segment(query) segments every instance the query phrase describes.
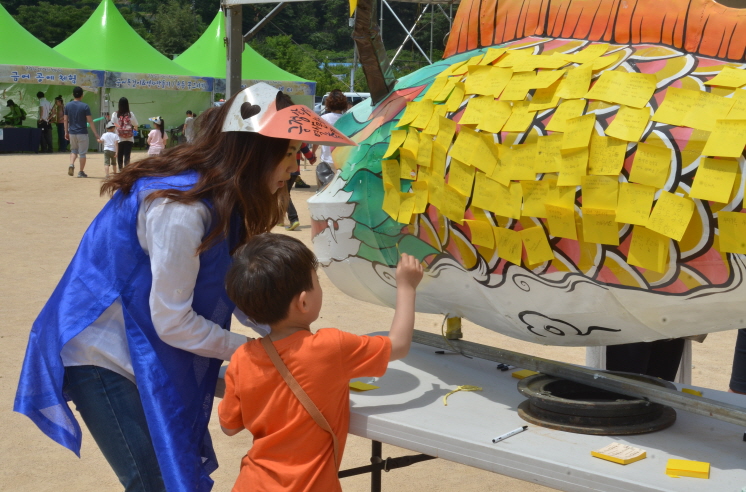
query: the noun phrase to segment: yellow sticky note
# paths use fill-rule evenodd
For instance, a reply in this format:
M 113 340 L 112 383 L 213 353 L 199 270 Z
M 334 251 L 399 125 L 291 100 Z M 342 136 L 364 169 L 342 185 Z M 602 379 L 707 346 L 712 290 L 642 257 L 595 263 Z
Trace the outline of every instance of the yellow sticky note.
M 720 159 L 702 158 L 698 167 L 693 184 L 689 193 L 690 197 L 722 203 L 728 203 L 730 200 L 731 191 L 733 187 L 738 169 L 738 161 L 729 159 Z
M 627 259 L 627 263 L 660 273 L 664 273 L 667 259 L 670 239 L 656 232 L 650 230 L 640 225 L 635 225 L 633 231 Z
M 418 130 L 410 127 L 407 132 L 407 135 L 402 145 L 402 148 L 408 150 L 412 155 L 416 159 L 419 148 L 419 134 Z
M 461 224 L 464 219 L 464 215 L 468 198 L 462 195 L 446 183 L 443 189 L 441 200 L 441 205 L 440 209 L 441 213 L 451 220 Z
M 549 193 L 547 203 L 564 208 L 570 209 L 574 209 L 576 196 L 576 186 L 557 186 L 558 180 L 551 180 L 552 176 L 544 177 L 549 183 Z
M 640 143 L 637 148 L 630 174 L 629 180 L 636 183 L 649 185 L 658 188 L 663 188 L 667 180 L 671 165 L 671 150 L 666 147 L 662 147 L 650 144 Z
M 392 219 L 397 220 L 399 214 L 400 204 L 400 200 L 399 189 L 394 188 L 390 183 L 384 183 L 384 199 L 382 205 L 382 210 L 388 214 Z
M 593 71 L 597 71 L 605 69 L 615 63 L 626 55 L 624 51 L 620 51 L 609 55 L 598 58 L 592 61 Z
M 462 103 L 464 98 L 465 93 L 464 88 L 464 83 L 456 82 L 452 91 L 446 102 L 446 108 L 448 112 L 454 112 L 458 110 Z
M 558 186 L 577 186 L 581 184 L 581 177 L 587 174 L 587 167 L 589 152 L 588 148 L 582 148 L 561 153 L 560 172 L 558 180 Z
M 434 106 L 431 100 L 424 99 L 419 102 L 419 110 L 416 117 L 410 124 L 410 126 L 421 129 L 426 127 L 431 118 L 433 112 Z
M 601 176 L 582 176 L 581 183 L 583 207 L 594 209 L 616 210 L 619 185 L 617 176 Z
M 428 202 L 429 195 L 428 192 L 428 183 L 424 181 L 416 181 L 412 183 L 412 188 L 414 192 L 415 196 L 415 203 L 414 208 L 412 213 L 417 214 L 423 213 L 426 209 Z
M 724 87 L 737 88 L 746 85 L 746 70 L 733 68 L 726 65 L 714 78 L 704 83 L 706 85 L 711 85 Z
M 718 212 L 718 221 L 719 243 L 720 252 L 725 253 L 729 253 L 746 254 L 746 214 L 737 212 L 721 212 Z
M 508 50 L 505 54 L 499 61 L 496 66 L 509 68 L 514 66 L 514 64 L 524 57 L 532 55 L 532 49 L 526 49 L 522 50 L 518 49 L 519 50 Z
M 512 108 L 509 102 L 492 100 L 488 103 L 488 107 L 483 117 L 482 121 L 478 124 L 477 129 L 481 131 L 492 133 L 499 133 L 512 114 Z
M 746 119 L 746 90 L 735 90 L 731 98 L 733 99 L 733 105 L 726 118 L 727 119 Z
M 621 106 L 614 119 L 605 131 L 606 135 L 623 140 L 635 142 L 639 141 L 648 123 L 650 116 L 650 111 L 648 107 L 636 108 Z
M 481 172 L 477 172 L 475 176 L 474 192 L 472 198 L 472 206 L 495 212 L 495 202 L 500 192 L 499 183 Z
M 567 208 L 547 203 L 545 206 L 547 217 L 547 222 L 551 236 L 577 240 L 577 235 L 574 208 Z
M 684 476 L 687 477 L 709 479 L 710 463 L 675 459 L 669 459 L 666 468 L 666 474 L 671 476 L 678 477 Z
M 569 55 L 564 55 L 563 58 L 573 63 L 586 63 L 594 60 L 600 57 L 606 53 L 609 47 L 609 45 L 605 43 L 595 44 L 589 46 L 577 53 Z
M 664 100 L 658 108 L 652 118 L 653 121 L 679 126 L 683 126 L 685 117 L 692 108 L 699 97 L 700 91 L 671 87 L 669 87 L 666 91 Z
M 452 157 L 465 163 L 476 167 L 486 173 L 491 174 L 497 163 L 495 158 L 485 142 L 478 133 L 466 127 L 462 127 L 450 152 Z
M 553 85 L 558 82 L 561 77 L 565 74 L 566 70 L 546 70 L 538 73 L 531 84 L 532 88 L 538 89 L 542 89 L 547 88 Z
M 734 103 L 733 98 L 727 98 L 714 94 L 706 92 L 699 92 L 697 100 L 693 102 L 691 109 L 684 118 L 683 125 L 693 128 L 706 131 L 713 131 L 717 120 L 726 118 Z
M 533 122 L 536 113 L 528 110 L 530 102 L 526 101 L 518 101 L 513 104 L 511 115 L 503 127 L 502 131 L 511 132 L 525 132 Z
M 646 105 L 652 96 L 655 90 L 657 82 L 656 76 L 652 74 L 633 73 L 614 71 L 606 71 L 601 74 L 598 80 L 585 96 L 586 99 L 596 99 L 608 102 L 621 104 L 637 108 L 641 108 Z
M 498 182 L 497 193 L 492 205 L 493 212 L 504 217 L 519 219 L 521 215 L 522 191 L 521 184 L 512 181 L 507 187 Z
M 403 147 L 400 150 L 400 179 L 415 180 L 417 176 L 417 168 L 418 164 L 416 156 L 409 151 Z
M 563 139 L 561 149 L 564 150 L 573 150 L 581 148 L 585 148 L 589 146 L 591 135 L 593 131 L 595 123 L 595 114 L 590 114 L 566 120 L 566 128 Z
M 463 66 L 467 63 L 467 60 L 463 60 L 455 63 L 451 65 L 441 72 L 440 76 L 449 76 L 453 74 L 455 70 L 457 70 Z
M 424 134 L 420 136 L 417 157 L 417 161 L 420 166 L 429 168 L 431 164 L 431 160 L 432 152 L 433 141 L 430 135 Z
M 436 136 L 436 140 L 441 146 L 446 148 L 446 150 L 450 148 L 451 142 L 456 131 L 456 123 L 450 119 L 441 116 L 439 119 L 439 128 L 438 132 Z
M 428 90 L 423 97 L 423 99 L 435 100 L 440 92 L 444 89 L 448 81 L 448 77 L 441 74 L 434 79 L 431 85 Z
M 560 82 L 558 81 L 546 88 L 537 89 L 532 99 L 529 104 L 528 109 L 531 111 L 539 111 L 556 107 L 561 97 L 557 93 Z
M 397 160 L 381 160 L 382 172 L 382 178 L 384 183 L 388 183 L 394 188 L 398 190 L 400 189 L 400 179 L 401 173 L 399 163 Z
M 588 169 L 588 175 L 605 175 L 618 176 L 623 166 L 627 147 L 627 142 L 613 137 L 603 137 L 594 132 L 591 136 Z
M 562 82 L 560 89 L 558 91 L 558 95 L 564 99 L 577 99 L 585 97 L 585 96 L 588 91 L 592 76 L 592 66 L 581 66 L 567 70 L 565 78 Z
M 407 130 L 393 130 L 391 134 L 389 145 L 386 152 L 383 157 L 385 158 L 389 157 L 395 153 L 398 149 L 404 142 L 407 136 Z
M 617 442 L 612 443 L 600 449 L 591 451 L 592 456 L 619 464 L 626 465 L 646 458 L 646 453 L 644 450 Z
M 440 210 L 442 210 L 443 204 L 443 198 L 445 187 L 445 179 L 441 176 L 437 176 L 431 175 L 429 178 L 427 183 L 428 187 L 428 199 L 430 203 Z
M 584 206 L 582 210 L 583 214 L 582 219 L 584 242 L 612 245 L 618 246 L 619 242 L 618 225 L 615 219 L 615 212 L 612 210 L 596 209 L 588 208 Z
M 737 158 L 741 156 L 746 145 L 746 119 L 739 120 L 731 119 L 721 119 L 716 121 L 714 128 L 702 152 L 703 155 Z
M 430 175 L 437 176 L 441 178 L 445 177 L 445 172 L 447 152 L 446 148 L 444 147 L 436 140 L 433 144 L 432 149 L 432 155 L 431 162 Z
M 564 134 L 558 133 L 553 134 L 539 137 L 536 144 L 536 158 L 534 171 L 538 173 L 551 173 L 560 171 L 561 155 L 561 146 Z
M 500 95 L 500 100 L 519 101 L 523 101 L 525 98 L 533 83 L 536 76 L 536 72 L 530 71 L 526 72 L 514 73 L 510 81 Z
M 681 392 L 701 397 L 703 392 L 689 388 L 681 388 Z
M 494 226 L 493 231 L 497 248 L 498 257 L 516 265 L 521 265 L 522 247 L 522 239 L 519 232 L 509 229 Z
M 522 241 L 527 253 L 527 259 L 529 264 L 533 265 L 553 260 L 554 256 L 552 249 L 549 243 L 543 227 L 531 227 L 520 231 Z
M 581 99 L 577 100 L 571 100 L 562 102 L 557 108 L 553 114 L 551 119 L 546 129 L 550 131 L 564 132 L 566 127 L 566 120 L 577 117 L 581 115 L 585 109 L 586 101 Z
M 361 382 L 350 382 L 349 385 L 350 389 L 351 389 L 358 392 L 368 391 L 370 390 L 379 389 L 379 387 L 374 385 Z
M 465 111 L 458 123 L 462 125 L 476 125 L 483 121 L 492 107 L 491 103 L 495 100 L 490 96 L 478 96 L 468 100 Z
M 531 55 L 533 56 L 524 57 L 516 61 L 512 67 L 514 72 L 523 72 L 532 71 L 538 68 L 547 69 L 558 69 L 568 64 L 566 60 L 555 56 L 543 55 Z
M 411 101 L 406 103 L 405 112 L 395 126 L 398 127 L 408 125 L 416 118 L 419 112 L 419 108 L 420 106 L 419 102 Z
M 694 202 L 689 198 L 682 197 L 665 191 L 661 191 L 657 202 L 648 220 L 647 228 L 671 238 L 679 242 L 684 234 L 694 212 Z
M 469 67 L 469 72 L 465 84 L 465 93 L 470 94 L 485 95 L 494 97 L 498 97 L 503 91 L 511 79 L 513 70 L 486 65 L 488 66 L 475 66 Z
M 409 224 L 411 220 L 415 205 L 416 199 L 416 195 L 412 193 L 404 193 L 400 192 L 400 203 L 398 216 L 396 221 L 405 224 Z
M 520 144 L 512 146 L 510 154 L 510 164 L 509 173 L 510 179 L 517 180 L 534 180 L 536 176 L 535 165 L 537 144 Z
M 471 195 L 476 169 L 454 158 L 450 161 L 448 184 L 459 193 L 467 197 Z
M 441 91 L 433 99 L 434 102 L 443 102 L 447 100 L 455 87 L 455 84 L 459 81 L 454 77 L 449 77 L 445 85 Z
M 479 65 L 488 65 L 490 64 L 502 56 L 507 50 L 506 48 L 488 48 L 487 52 L 483 56 L 482 60 L 480 60 Z
M 486 247 L 487 248 L 493 249 L 495 245 L 493 230 L 493 226 L 489 222 L 480 220 L 465 220 L 465 221 L 469 227 L 471 234 L 471 240 L 472 244 Z
M 515 371 L 510 375 L 514 378 L 519 379 L 523 379 L 527 377 L 535 375 L 540 373 L 533 371 L 523 369 L 525 370 L 521 370 Z
M 427 125 L 422 131 L 423 134 L 436 135 L 439 130 L 440 117 L 444 117 L 447 112 L 445 105 L 434 105 L 433 110 L 430 120 Z
M 522 216 L 542 218 L 546 218 L 547 214 L 545 206 L 549 192 L 549 183 L 545 181 L 520 181 L 522 189 L 523 197 L 523 203 Z
M 616 212 L 616 221 L 620 223 L 626 223 L 646 226 L 648 221 L 652 207 L 655 193 L 655 188 L 650 186 L 630 183 L 621 183 L 619 187 L 619 194 Z

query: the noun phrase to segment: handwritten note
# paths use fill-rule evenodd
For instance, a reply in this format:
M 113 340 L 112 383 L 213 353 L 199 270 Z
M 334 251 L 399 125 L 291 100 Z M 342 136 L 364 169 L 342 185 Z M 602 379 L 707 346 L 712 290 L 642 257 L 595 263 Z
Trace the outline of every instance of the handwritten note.
M 560 97 L 557 93 L 560 83 L 560 81 L 558 81 L 546 88 L 537 89 L 528 107 L 529 111 L 539 111 L 556 107 L 559 102 Z
M 428 190 L 429 202 L 437 208 L 442 211 L 443 203 L 443 196 L 445 192 L 445 181 L 443 177 L 439 176 L 431 175 L 428 180 Z
M 529 111 L 529 107 L 530 103 L 526 101 L 517 101 L 513 106 L 511 115 L 504 125 L 502 130 L 508 132 L 525 132 L 533 122 L 536 113 L 532 111 Z
M 666 90 L 665 98 L 652 117 L 652 121 L 679 126 L 683 126 L 686 117 L 698 99 L 700 91 L 671 87 Z
M 462 195 L 446 183 L 443 192 L 440 210 L 447 218 L 460 224 L 463 222 L 466 206 L 468 198 Z
M 693 201 L 689 198 L 682 197 L 665 191 L 661 191 L 657 202 L 651 214 L 647 225 L 648 229 L 652 230 L 678 241 L 682 238 L 693 215 L 695 206 Z
M 620 223 L 627 223 L 645 226 L 648 222 L 653 203 L 655 192 L 655 188 L 651 186 L 629 183 L 621 183 L 619 189 L 619 194 L 618 203 L 616 211 L 616 221 Z
M 409 224 L 411 221 L 416 200 L 416 195 L 412 193 L 400 193 L 400 204 L 398 216 L 396 221 L 405 224 Z
M 702 153 L 704 155 L 737 158 L 741 156 L 746 145 L 746 119 L 739 120 L 731 119 L 716 120 L 714 128 L 706 143 Z
M 400 150 L 400 179 L 415 180 L 417 176 L 418 162 L 416 156 L 407 149 L 403 147 Z
M 566 131 L 566 124 L 567 120 L 580 116 L 585 109 L 586 101 L 581 99 L 576 100 L 570 100 L 562 102 L 557 108 L 553 114 L 549 123 L 545 128 L 550 131 L 562 132 Z
M 746 119 L 746 90 L 735 90 L 731 98 L 733 99 L 733 105 L 726 118 L 727 119 Z
M 557 94 L 564 99 L 576 99 L 583 98 L 588 91 L 592 76 L 592 66 L 581 66 L 567 70 L 566 75 Z
M 746 214 L 737 212 L 721 212 L 718 213 L 718 222 L 719 244 L 720 252 L 725 253 L 731 253 L 746 254 Z
M 493 227 L 489 222 L 480 220 L 465 220 L 464 222 L 468 225 L 471 235 L 471 240 L 472 244 L 482 246 L 487 248 L 494 249 L 495 245 L 495 240 L 493 231 Z
M 583 208 L 587 207 L 593 209 L 616 210 L 617 204 L 619 185 L 617 176 L 583 176 L 581 179 L 581 184 L 583 203 Z
M 531 88 L 538 89 L 542 89 L 547 88 L 553 85 L 558 82 L 561 77 L 565 74 L 565 70 L 545 70 L 545 71 L 538 72 L 531 85 Z
M 464 125 L 476 125 L 480 123 L 486 115 L 489 103 L 493 101 L 492 97 L 478 96 L 468 100 L 465 110 L 459 121 L 459 124 Z
M 425 99 L 435 100 L 440 92 L 444 89 L 448 81 L 448 77 L 441 74 L 434 79 L 428 90 L 422 98 Z
M 450 152 L 452 157 L 472 166 L 476 167 L 486 173 L 491 174 L 497 163 L 495 158 L 485 142 L 478 133 L 466 127 L 462 127 L 456 140 Z
M 727 66 L 725 66 L 715 77 L 705 83 L 705 85 L 711 85 L 724 87 L 737 88 L 746 85 L 746 71 L 742 69 L 737 69 Z
M 629 179 L 634 183 L 644 184 L 658 188 L 663 188 L 667 180 L 671 164 L 671 152 L 670 148 L 657 146 L 652 144 L 640 143 L 638 145 Z
M 550 187 L 547 202 L 547 204 L 551 204 L 563 208 L 574 209 L 576 196 L 576 186 L 557 186 L 558 180 L 547 179 L 552 177 L 544 177 L 549 183 Z
M 729 159 L 720 159 L 702 158 L 698 167 L 694 181 L 689 194 L 690 197 L 721 203 L 729 203 L 731 194 L 738 169 L 738 161 Z
M 481 65 L 488 65 L 490 64 L 502 56 L 507 50 L 506 48 L 488 48 L 487 52 L 484 55 L 482 59 L 479 63 Z
M 456 82 L 453 89 L 448 98 L 446 104 L 446 108 L 448 112 L 453 112 L 457 111 L 460 107 L 463 101 L 465 93 L 464 84 L 459 82 Z
M 706 131 L 713 131 L 717 120 L 726 118 L 734 102 L 733 98 L 727 98 L 706 92 L 698 92 L 698 98 L 694 101 L 690 110 L 684 118 L 683 125 L 693 128 Z
M 613 71 L 606 71 L 601 74 L 598 80 L 585 96 L 586 99 L 595 99 L 613 103 L 623 104 L 635 108 L 641 108 L 647 104 L 655 91 L 657 80 L 655 75 L 651 74 L 633 73 Z
M 588 169 L 588 174 L 593 175 L 605 175 L 618 176 L 623 166 L 627 147 L 627 142 L 613 137 L 603 137 L 594 132 L 591 135 Z
M 598 209 L 594 209 L 583 206 L 582 212 L 583 234 L 585 242 L 619 246 L 618 224 L 615 219 L 615 212 L 612 210 Z
M 577 240 L 577 234 L 574 208 L 567 208 L 547 203 L 545 206 L 550 234 L 555 237 Z
M 430 167 L 431 163 L 432 150 L 433 142 L 431 136 L 423 134 L 419 140 L 419 144 L 417 158 L 418 165 L 422 167 Z
M 549 192 L 549 183 L 545 181 L 520 181 L 522 189 L 523 197 L 523 203 L 522 216 L 542 218 L 546 218 L 547 216 L 545 205 Z
M 497 194 L 494 201 L 494 208 L 493 212 L 504 217 L 519 219 L 521 215 L 522 191 L 521 185 L 515 182 L 511 182 L 508 187 L 498 183 Z
M 395 153 L 405 140 L 407 135 L 407 131 L 403 130 L 395 130 L 391 132 L 391 136 L 387 150 L 383 157 L 385 158 L 389 157 Z
M 419 214 L 423 213 L 426 209 L 428 202 L 429 195 L 428 192 L 428 183 L 424 181 L 419 181 L 419 180 L 412 183 L 412 189 L 415 195 L 415 203 L 413 211 L 414 214 Z
M 416 116 L 414 120 L 410 123 L 410 126 L 421 129 L 425 128 L 428 124 L 430 120 L 433 113 L 434 107 L 432 100 L 424 99 L 420 101 L 419 111 Z
M 447 112 L 445 105 L 434 105 L 432 115 L 427 125 L 422 131 L 423 134 L 434 135 L 438 133 L 440 125 L 440 117 L 444 117 Z
M 623 140 L 635 142 L 639 141 L 648 123 L 650 116 L 650 111 L 648 107 L 643 107 L 638 109 L 625 106 L 621 106 L 614 119 L 605 131 L 606 135 Z
M 406 103 L 406 107 L 404 113 L 396 125 L 397 127 L 409 125 L 414 119 L 418 115 L 420 103 L 415 101 L 411 101 Z
M 503 91 L 500 96 L 500 100 L 519 101 L 524 100 L 533 83 L 536 76 L 536 72 L 531 71 L 527 72 L 515 73 Z
M 455 122 L 445 117 L 439 117 L 439 128 L 438 132 L 436 136 L 436 140 L 439 144 L 447 149 L 450 148 L 453 137 L 456 131 L 456 126 L 457 126 Z
M 512 146 L 511 151 L 509 175 L 512 180 L 533 180 L 536 176 L 536 172 L 534 168 L 536 159 L 537 144 L 520 144 Z
M 558 181 L 558 186 L 577 186 L 581 184 L 581 177 L 587 173 L 587 167 L 589 152 L 588 147 L 575 150 L 567 151 L 563 151 L 560 164 L 560 171 Z
M 559 172 L 561 163 L 561 147 L 563 138 L 563 134 L 559 133 L 555 133 L 550 135 L 538 137 L 536 147 L 536 153 L 534 169 L 537 173 L 546 173 Z
M 436 140 L 433 144 L 432 149 L 432 153 L 430 174 L 436 176 L 443 178 L 445 174 L 446 162 L 447 154 L 447 150 Z
M 595 123 L 595 114 L 587 114 L 587 115 L 571 118 L 566 121 L 566 128 L 563 139 L 561 149 L 564 150 L 573 150 L 588 147 Z
M 528 263 L 534 265 L 548 261 L 554 260 L 554 255 L 545 233 L 543 227 L 531 227 L 520 231 L 521 239 L 526 250 Z
M 388 214 L 392 219 L 397 220 L 399 214 L 400 204 L 400 200 L 399 189 L 395 188 L 390 184 L 384 182 L 384 197 L 382 205 L 382 210 Z
M 478 130 L 491 133 L 499 133 L 512 114 L 512 108 L 509 102 L 505 101 L 501 101 L 491 100 L 487 105 L 483 118 L 479 123 L 477 127 Z
M 402 143 L 402 148 L 408 150 L 412 154 L 414 159 L 416 159 L 419 148 L 419 132 L 415 129 L 410 127 L 408 130 L 407 136 L 403 144 Z
M 472 191 L 472 187 L 474 180 L 475 168 L 456 159 L 452 159 L 450 163 L 448 183 L 451 187 L 464 196 L 469 197 Z
M 627 259 L 627 263 L 660 273 L 664 273 L 667 259 L 670 240 L 669 238 L 637 224 L 634 228 Z
M 394 188 L 398 190 L 400 189 L 400 175 L 401 173 L 399 163 L 397 160 L 381 160 L 382 172 L 382 178 L 384 183 L 388 183 Z
M 469 72 L 465 84 L 465 93 L 469 94 L 486 95 L 494 97 L 499 97 L 510 81 L 512 77 L 512 70 L 505 68 L 500 68 L 488 65 L 484 66 L 469 66 Z
M 493 231 L 497 248 L 498 257 L 516 265 L 521 265 L 522 249 L 522 241 L 521 234 L 518 232 L 510 229 L 499 227 L 493 227 Z
M 455 85 L 458 81 L 456 77 L 448 77 L 448 80 L 442 90 L 433 99 L 434 102 L 443 102 L 447 101 L 454 89 Z
M 495 201 L 500 193 L 499 183 L 493 180 L 483 173 L 477 172 L 475 176 L 474 192 L 472 198 L 472 206 L 478 207 L 482 209 L 494 212 L 496 211 L 496 205 Z

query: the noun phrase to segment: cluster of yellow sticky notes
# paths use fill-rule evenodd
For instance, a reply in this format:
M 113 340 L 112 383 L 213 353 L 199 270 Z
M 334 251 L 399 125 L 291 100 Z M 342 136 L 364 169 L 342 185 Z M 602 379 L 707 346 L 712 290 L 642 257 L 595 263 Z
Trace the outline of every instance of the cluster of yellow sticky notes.
M 457 159 L 453 158 L 450 163 L 449 172 L 448 183 L 451 187 L 464 196 L 468 197 L 471 195 L 476 169 L 462 162 Z
M 565 70 L 546 70 L 537 73 L 536 77 L 532 80 L 532 88 L 539 89 L 543 89 L 548 88 L 558 82 L 561 77 L 565 74 Z
M 436 137 L 435 141 L 447 149 L 450 147 L 451 142 L 456 131 L 456 122 L 443 116 L 439 116 L 439 128 Z
M 434 108 L 432 100 L 424 99 L 419 102 L 418 112 L 415 117 L 410 124 L 410 126 L 420 129 L 425 128 L 428 124 L 431 118 Z
M 460 125 L 477 125 L 485 118 L 490 107 L 490 103 L 494 101 L 491 97 L 483 96 L 478 96 L 469 99 L 464 112 L 459 122 Z
M 529 72 L 522 72 L 513 74 L 510 81 L 500 95 L 500 100 L 519 101 L 523 101 L 531 88 L 536 76 L 535 72 L 531 71 Z
M 553 260 L 554 255 L 543 227 L 530 227 L 520 231 L 522 241 L 526 251 L 528 264 L 533 265 Z
M 692 104 L 691 108 L 683 120 L 682 125 L 701 130 L 708 131 L 714 131 L 716 120 L 724 119 L 729 112 L 734 103 L 733 99 L 706 92 L 698 91 L 697 98 Z
M 603 175 L 618 176 L 623 166 L 628 143 L 613 137 L 605 137 L 593 132 L 591 136 L 588 167 L 588 175 Z
M 725 87 L 736 88 L 746 85 L 746 72 L 742 69 L 738 69 L 727 66 L 725 66 L 714 78 L 706 82 L 705 85 L 712 85 Z
M 511 115 L 501 130 L 508 132 L 525 132 L 533 122 L 536 113 L 529 110 L 530 102 L 526 101 L 518 101 L 513 104 Z
M 464 215 L 468 198 L 460 193 L 449 185 L 445 183 L 440 202 L 441 206 L 439 209 L 441 213 L 451 220 L 461 224 L 464 219 Z
M 586 101 L 582 99 L 566 100 L 560 104 L 555 111 L 546 127 L 548 131 L 564 132 L 566 127 L 567 120 L 582 115 L 586 105 Z
M 470 94 L 485 95 L 493 97 L 499 97 L 512 78 L 512 71 L 507 68 L 501 68 L 488 65 L 481 65 L 469 67 L 469 73 L 466 79 L 464 90 L 466 94 Z
M 537 89 L 529 104 L 528 109 L 531 111 L 540 111 L 556 107 L 560 101 L 560 97 L 557 92 L 560 85 L 560 81 L 556 81 L 555 83 L 546 88 Z
M 669 148 L 645 143 L 640 143 L 637 148 L 630 175 L 630 181 L 641 184 L 645 184 L 657 188 L 663 188 L 667 180 L 671 165 L 671 151 Z
M 720 119 L 715 121 L 715 126 L 702 151 L 702 155 L 737 158 L 741 156 L 746 145 L 746 119 L 737 120 L 733 119 Z
M 495 239 L 498 257 L 516 265 L 521 265 L 522 249 L 522 241 L 520 233 L 510 229 L 499 227 L 494 227 L 493 231 Z
M 648 123 L 650 116 L 650 111 L 648 107 L 636 108 L 621 106 L 614 119 L 605 131 L 606 135 L 623 140 L 635 142 L 639 141 Z
M 698 100 L 700 91 L 673 87 L 669 87 L 666 91 L 665 98 L 652 117 L 653 121 L 671 125 L 682 126 L 687 115 L 691 110 L 697 100 Z
M 493 250 L 495 246 L 495 240 L 493 231 L 493 227 L 489 222 L 481 220 L 465 220 L 464 222 L 468 225 L 471 233 L 471 240 L 472 244 L 485 247 Z
M 566 127 L 561 148 L 563 150 L 573 150 L 581 148 L 588 147 L 595 123 L 595 114 L 587 114 L 587 115 L 571 118 L 566 121 Z
M 582 210 L 583 214 L 582 218 L 584 242 L 603 244 L 619 246 L 619 228 L 616 219 L 616 215 L 614 210 L 598 209 L 594 209 L 583 206 Z
M 580 186 L 582 176 L 587 175 L 587 167 L 589 152 L 588 147 L 567 151 L 563 151 L 561 156 L 560 167 L 560 171 L 558 181 L 558 186 Z
M 737 212 L 721 212 L 718 212 L 718 222 L 719 244 L 720 252 L 725 253 L 731 253 L 746 254 L 746 214 Z
M 720 159 L 702 158 L 698 167 L 692 187 L 689 193 L 690 197 L 722 203 L 728 203 L 730 199 L 731 193 L 738 169 L 738 161 L 729 159 Z
M 509 168 L 508 172 L 511 180 L 533 180 L 536 176 L 535 166 L 536 160 L 537 144 L 533 143 L 513 145 L 509 153 Z
M 592 76 L 592 66 L 579 66 L 567 71 L 560 88 L 558 91 L 558 95 L 564 99 L 578 99 L 583 98 L 588 91 Z
M 675 459 L 669 459 L 666 468 L 666 474 L 673 477 L 687 477 L 708 479 L 710 471 L 710 464 L 705 462 Z
M 670 238 L 639 225 L 635 225 L 633 231 L 627 259 L 627 263 L 660 273 L 664 273 L 668 256 Z
M 549 182 L 545 181 L 520 181 L 522 189 L 523 197 L 523 203 L 522 216 L 542 218 L 546 218 L 547 214 L 545 206 L 549 193 Z
M 583 206 L 584 208 L 612 210 L 616 210 L 617 206 L 617 200 L 619 187 L 618 178 L 614 176 L 607 176 L 599 175 L 597 176 L 583 176 L 581 179 Z
M 648 220 L 647 228 L 671 238 L 677 241 L 681 240 L 692 217 L 694 212 L 694 203 L 690 198 L 682 197 L 666 191 L 662 190 L 655 206 Z
M 505 101 L 501 101 L 491 100 L 488 104 L 481 121 L 478 124 L 477 129 L 484 132 L 493 133 L 499 133 L 512 114 L 512 108 L 509 102 Z
M 647 224 L 651 211 L 655 194 L 655 188 L 650 186 L 631 183 L 621 183 L 619 187 L 618 204 L 616 211 L 616 221 L 620 223 L 625 223 L 645 226 Z
M 473 166 L 488 174 L 492 173 L 497 163 L 497 160 L 485 141 L 480 134 L 466 127 L 462 127 L 450 152 L 451 157 Z
M 401 147 L 400 150 L 400 178 L 403 179 L 412 180 L 416 179 L 417 175 L 418 163 L 416 155 L 414 154 L 408 149 Z
M 440 117 L 444 117 L 447 113 L 445 105 L 435 105 L 430 120 L 427 125 L 422 131 L 423 134 L 433 135 L 437 134 L 440 128 Z
M 561 147 L 563 139 L 563 134 L 559 133 L 555 133 L 550 135 L 538 137 L 536 144 L 536 153 L 534 171 L 538 173 L 551 173 L 560 171 L 561 159 Z
M 552 236 L 570 239 L 577 240 L 577 234 L 574 208 L 568 208 L 546 202 L 545 206 L 549 231 Z
M 655 75 L 638 73 L 632 72 L 606 71 L 601 74 L 598 80 L 590 90 L 583 96 L 587 99 L 595 99 L 630 106 L 634 108 L 641 108 L 647 104 L 656 89 L 657 79 Z
M 465 92 L 464 83 L 456 82 L 453 89 L 447 99 L 446 104 L 446 108 L 448 112 L 454 112 L 458 110 L 462 103 L 464 98 Z

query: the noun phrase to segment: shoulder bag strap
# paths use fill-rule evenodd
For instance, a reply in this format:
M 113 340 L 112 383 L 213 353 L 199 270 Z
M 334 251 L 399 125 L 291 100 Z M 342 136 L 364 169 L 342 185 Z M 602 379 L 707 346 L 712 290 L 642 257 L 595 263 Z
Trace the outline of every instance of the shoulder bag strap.
M 338 440 L 336 435 L 321 412 L 295 379 L 281 358 L 268 336 L 261 338 L 261 343 L 269 357 L 284 380 L 300 402 L 313 419 L 321 428 L 329 433 L 332 436 L 335 465 L 339 470 Z

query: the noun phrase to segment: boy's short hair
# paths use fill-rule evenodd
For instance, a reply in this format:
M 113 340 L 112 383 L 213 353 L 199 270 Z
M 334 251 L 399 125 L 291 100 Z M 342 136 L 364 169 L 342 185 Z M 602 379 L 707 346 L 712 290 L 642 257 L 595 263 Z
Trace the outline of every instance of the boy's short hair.
M 314 254 L 300 241 L 290 236 L 268 233 L 255 235 L 243 246 L 238 249 L 233 257 L 233 263 L 226 277 L 226 289 L 229 296 L 240 309 L 255 322 L 262 324 L 273 324 L 287 317 L 292 300 L 303 291 L 313 290 L 313 271 L 317 268 L 318 262 Z
M 82 87 L 78 86 L 75 86 L 73 90 L 73 95 L 75 98 L 79 98 L 83 96 L 83 91 Z

